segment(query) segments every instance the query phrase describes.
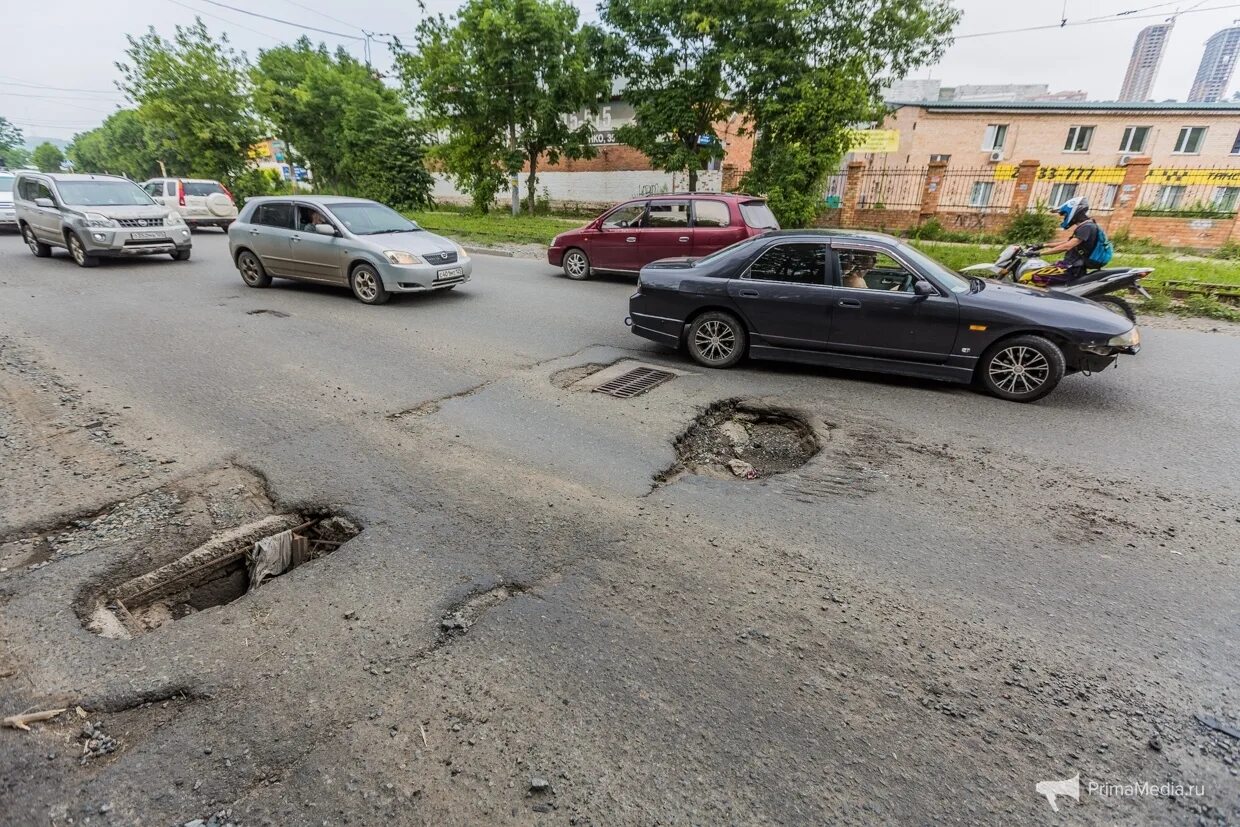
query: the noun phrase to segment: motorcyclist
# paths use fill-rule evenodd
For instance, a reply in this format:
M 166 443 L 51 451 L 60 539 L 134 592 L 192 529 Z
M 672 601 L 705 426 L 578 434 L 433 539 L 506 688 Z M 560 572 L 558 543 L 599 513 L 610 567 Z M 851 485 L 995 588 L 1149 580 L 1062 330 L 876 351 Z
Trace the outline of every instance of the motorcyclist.
M 1088 269 L 1097 269 L 1090 260 L 1099 239 L 1099 227 L 1088 213 L 1089 205 L 1087 197 L 1079 196 L 1067 200 L 1054 211 L 1062 217 L 1061 229 L 1072 229 L 1071 236 L 1058 243 L 1038 249 L 1043 254 L 1065 253 L 1064 258 L 1055 265 L 1033 271 L 1024 275 L 1021 280 L 1043 287 L 1071 282 L 1083 276 Z

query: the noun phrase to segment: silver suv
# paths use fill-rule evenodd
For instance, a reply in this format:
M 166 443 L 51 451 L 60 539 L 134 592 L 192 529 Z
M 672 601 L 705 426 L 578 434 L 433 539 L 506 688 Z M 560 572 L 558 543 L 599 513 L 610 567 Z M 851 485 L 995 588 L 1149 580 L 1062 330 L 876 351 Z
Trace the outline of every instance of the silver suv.
M 157 204 L 141 188 L 126 178 L 104 175 L 80 175 L 28 172 L 17 173 L 13 192 L 18 228 L 33 254 L 38 257 L 49 257 L 52 247 L 65 247 L 79 266 L 94 267 L 100 258 L 166 253 L 178 261 L 190 259 L 192 242 L 189 229 L 177 213 Z

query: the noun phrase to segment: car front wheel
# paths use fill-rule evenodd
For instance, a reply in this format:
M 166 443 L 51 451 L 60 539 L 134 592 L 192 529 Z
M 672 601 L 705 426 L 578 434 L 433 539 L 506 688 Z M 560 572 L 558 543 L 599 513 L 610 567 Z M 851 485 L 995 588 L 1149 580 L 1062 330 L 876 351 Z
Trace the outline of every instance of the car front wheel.
M 978 377 L 981 384 L 990 394 L 1006 400 L 1018 402 L 1033 402 L 1049 394 L 1057 385 L 1064 375 L 1066 367 L 1063 353 L 1055 343 L 1041 336 L 1026 335 L 1000 341 L 982 357 Z
M 588 258 L 584 251 L 577 249 L 572 249 L 565 253 L 562 264 L 563 270 L 567 277 L 574 280 L 583 280 L 588 279 L 591 273 L 591 266 Z
M 85 268 L 97 266 L 99 262 L 98 257 L 88 254 L 81 240 L 76 234 L 71 232 L 67 237 L 67 242 L 70 254 L 77 265 Z
M 353 269 L 350 279 L 350 283 L 354 294 L 357 299 L 365 304 L 376 305 L 385 303 L 390 298 L 390 293 L 386 290 L 378 273 L 370 265 L 362 264 Z
M 738 363 L 744 356 L 747 350 L 747 334 L 740 320 L 731 314 L 720 311 L 710 311 L 696 318 L 690 325 L 687 338 L 687 348 L 693 359 L 703 366 L 711 368 L 729 368 Z

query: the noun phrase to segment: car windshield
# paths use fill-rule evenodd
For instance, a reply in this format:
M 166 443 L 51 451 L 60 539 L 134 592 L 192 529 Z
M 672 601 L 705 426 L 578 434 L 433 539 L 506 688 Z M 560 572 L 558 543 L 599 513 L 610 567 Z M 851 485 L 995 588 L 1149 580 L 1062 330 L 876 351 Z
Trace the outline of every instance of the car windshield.
M 116 181 L 98 180 L 96 181 L 58 181 L 56 187 L 62 200 L 66 204 L 76 206 L 149 206 L 155 203 L 139 186 L 127 181 Z
M 955 293 L 966 293 L 970 291 L 970 281 L 913 247 L 901 244 L 898 249 L 906 257 L 914 262 L 929 274 L 942 286 Z
M 691 265 L 698 266 L 711 262 L 719 258 L 730 255 L 746 247 L 751 246 L 761 240 L 761 237 L 752 237 L 740 241 L 704 256 L 693 260 Z
M 766 202 L 756 201 L 740 204 L 740 210 L 745 222 L 749 227 L 757 229 L 780 229 L 780 224 Z
M 193 196 L 207 196 L 217 193 L 223 193 L 224 191 L 221 185 L 215 182 L 184 181 L 184 191 L 186 195 Z
M 8 192 L 12 191 L 13 187 L 14 176 L 10 175 L 4 175 L 0 174 L 0 192 Z
M 333 213 L 350 232 L 356 235 L 372 235 L 401 232 L 412 232 L 422 230 L 417 224 L 388 207 L 377 203 L 341 203 L 328 206 L 329 211 Z

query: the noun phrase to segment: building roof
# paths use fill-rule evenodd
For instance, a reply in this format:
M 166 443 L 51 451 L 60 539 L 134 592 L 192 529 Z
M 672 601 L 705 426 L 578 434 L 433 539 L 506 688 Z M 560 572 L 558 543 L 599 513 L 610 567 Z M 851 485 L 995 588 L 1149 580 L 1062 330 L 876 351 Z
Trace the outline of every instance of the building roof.
M 1155 114 L 1184 112 L 1199 114 L 1240 114 L 1240 101 L 1191 102 L 1175 101 L 1145 102 L 1131 101 L 895 101 L 888 104 L 895 107 L 913 106 L 928 110 L 981 112 L 998 111 L 1055 112 L 1135 112 Z

